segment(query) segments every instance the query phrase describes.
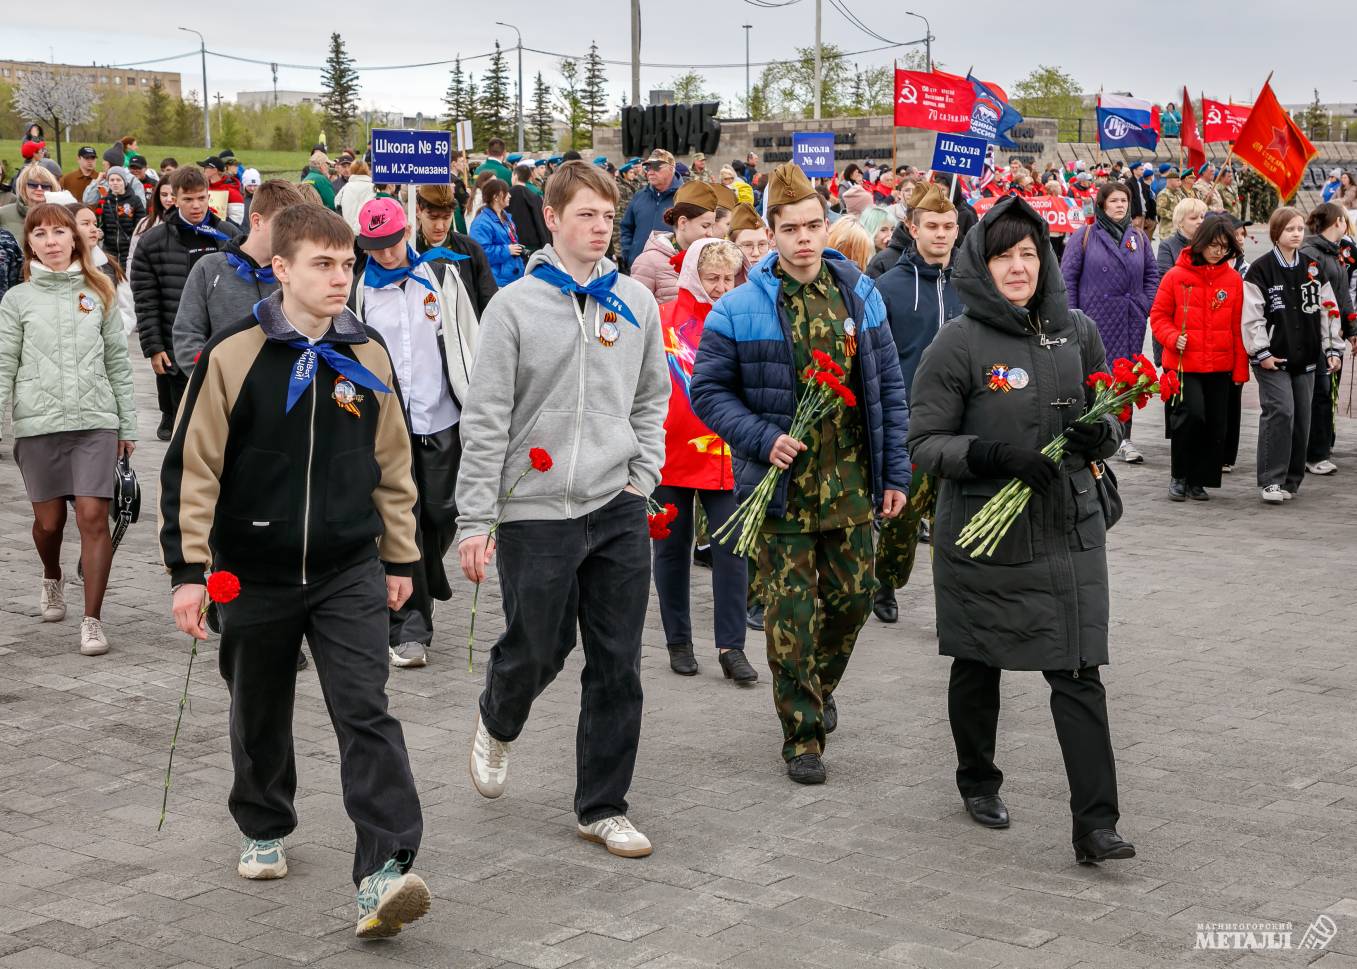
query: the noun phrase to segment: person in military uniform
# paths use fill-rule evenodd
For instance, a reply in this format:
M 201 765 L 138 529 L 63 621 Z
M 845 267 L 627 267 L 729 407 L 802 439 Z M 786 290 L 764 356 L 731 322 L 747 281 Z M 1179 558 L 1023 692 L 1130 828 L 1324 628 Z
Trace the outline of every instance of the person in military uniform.
M 1220 205 L 1220 209 L 1236 220 L 1240 218 L 1240 201 L 1238 192 L 1234 184 L 1234 170 L 1228 166 L 1221 169 L 1216 178 L 1215 185 L 1216 191 Z
M 767 211 L 777 253 L 754 266 L 749 283 L 726 294 L 707 317 L 690 386 L 695 414 L 733 451 L 737 498 L 748 498 L 772 465 L 782 469 L 758 541 L 758 573 L 775 705 L 784 732 L 782 754 L 792 780 L 805 784 L 824 783 L 824 738 L 837 727 L 838 711 L 833 694 L 843 676 L 858 635 L 871 610 L 875 589 L 872 523 L 875 512 L 892 519 L 904 510 L 912 472 L 905 442 L 908 418 L 899 361 L 882 300 L 872 280 L 828 246 L 827 206 L 798 167 L 784 163 L 769 178 Z M 814 351 L 828 354 L 845 372 L 842 380 L 857 398 L 830 414 L 799 441 L 788 434 Z
M 1156 197 L 1156 208 L 1160 239 L 1166 239 L 1174 234 L 1173 212 L 1179 202 L 1187 197 L 1179 171 L 1174 168 L 1165 173 L 1165 186 Z
M 611 257 L 620 264 L 621 258 L 620 234 L 622 217 L 638 188 L 636 174 L 640 162 L 640 158 L 630 158 L 618 169 L 616 178 L 619 192 L 619 198 L 614 221 L 609 252 Z
M 692 163 L 689 167 L 688 179 L 704 182 L 709 184 L 713 183 L 713 178 L 711 173 L 707 168 L 706 157 L 704 153 L 698 152 L 693 155 L 692 159 Z
M 1194 195 L 1205 203 L 1210 211 L 1222 211 L 1223 207 L 1214 180 L 1214 174 L 1210 164 L 1206 163 L 1198 170 L 1196 180 L 1192 187 Z
M 1242 210 L 1241 217 L 1255 223 L 1266 223 L 1280 202 L 1276 189 L 1251 168 L 1246 168 L 1241 177 L 1240 182 Z

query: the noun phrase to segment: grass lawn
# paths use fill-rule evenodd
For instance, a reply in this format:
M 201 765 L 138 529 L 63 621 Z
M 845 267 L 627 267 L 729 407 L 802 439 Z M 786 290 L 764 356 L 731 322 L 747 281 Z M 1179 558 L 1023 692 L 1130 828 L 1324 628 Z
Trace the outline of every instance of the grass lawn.
M 247 167 L 257 168 L 265 178 L 273 176 L 296 180 L 309 158 L 309 151 L 246 150 L 227 145 L 235 150 L 238 160 Z M 174 157 L 182 164 L 194 163 L 208 156 L 209 151 L 203 147 L 158 146 L 141 143 L 138 151 L 146 157 L 150 166 L 158 169 L 161 160 L 166 157 Z M 5 160 L 7 172 L 14 172 L 23 163 L 20 151 L 21 140 L 0 140 L 0 159 Z M 82 143 L 62 143 L 62 171 L 69 171 L 76 168 L 76 154 Z M 112 142 L 93 144 L 100 155 L 99 167 L 102 168 L 102 153 Z M 55 144 L 49 143 L 48 150 L 52 159 L 56 157 Z

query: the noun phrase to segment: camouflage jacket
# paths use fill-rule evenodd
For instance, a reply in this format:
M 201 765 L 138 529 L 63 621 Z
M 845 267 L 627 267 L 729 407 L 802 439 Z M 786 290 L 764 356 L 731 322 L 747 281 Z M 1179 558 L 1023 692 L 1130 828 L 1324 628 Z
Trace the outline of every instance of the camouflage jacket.
M 1240 201 L 1236 187 L 1232 186 L 1217 186 L 1216 190 L 1220 200 L 1221 210 L 1236 218 L 1240 218 Z
M 1156 198 L 1157 217 L 1162 238 L 1166 238 L 1173 234 L 1173 213 L 1178 203 L 1187 197 L 1186 192 L 1180 188 L 1176 189 L 1164 188 Z
M 617 179 L 619 198 L 614 220 L 610 250 L 615 260 L 621 255 L 620 232 L 623 217 L 637 189 L 637 185 L 623 177 Z

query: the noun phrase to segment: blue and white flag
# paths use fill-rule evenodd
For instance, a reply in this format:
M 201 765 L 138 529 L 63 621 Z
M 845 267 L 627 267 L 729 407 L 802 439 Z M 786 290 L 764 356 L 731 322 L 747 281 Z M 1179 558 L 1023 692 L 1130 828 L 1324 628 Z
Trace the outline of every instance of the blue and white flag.
M 1019 146 L 1007 136 L 1006 132 L 1023 121 L 1023 116 L 1007 102 L 1005 98 L 988 85 L 968 73 L 966 80 L 971 84 L 975 98 L 972 108 L 970 134 L 1006 149 L 1015 149 Z
M 1117 95 L 1100 95 L 1096 111 L 1098 128 L 1098 140 L 1100 148 L 1104 150 L 1116 148 L 1142 148 L 1152 150 L 1156 149 L 1159 138 L 1158 112 L 1150 102 L 1142 99 Z

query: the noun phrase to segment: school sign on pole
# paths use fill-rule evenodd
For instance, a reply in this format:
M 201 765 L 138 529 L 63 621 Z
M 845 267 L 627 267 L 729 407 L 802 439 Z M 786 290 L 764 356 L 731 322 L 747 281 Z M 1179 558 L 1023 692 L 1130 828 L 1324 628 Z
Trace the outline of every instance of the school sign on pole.
M 808 178 L 824 178 L 833 177 L 835 173 L 834 132 L 799 132 L 792 135 L 792 160 Z
M 374 184 L 449 184 L 451 180 L 451 161 L 452 137 L 450 132 L 431 130 L 401 130 L 373 129 L 372 134 L 372 180 Z
M 985 139 L 945 133 L 938 133 L 930 169 L 936 172 L 955 175 L 978 176 L 982 174 L 986 155 L 987 143 Z

